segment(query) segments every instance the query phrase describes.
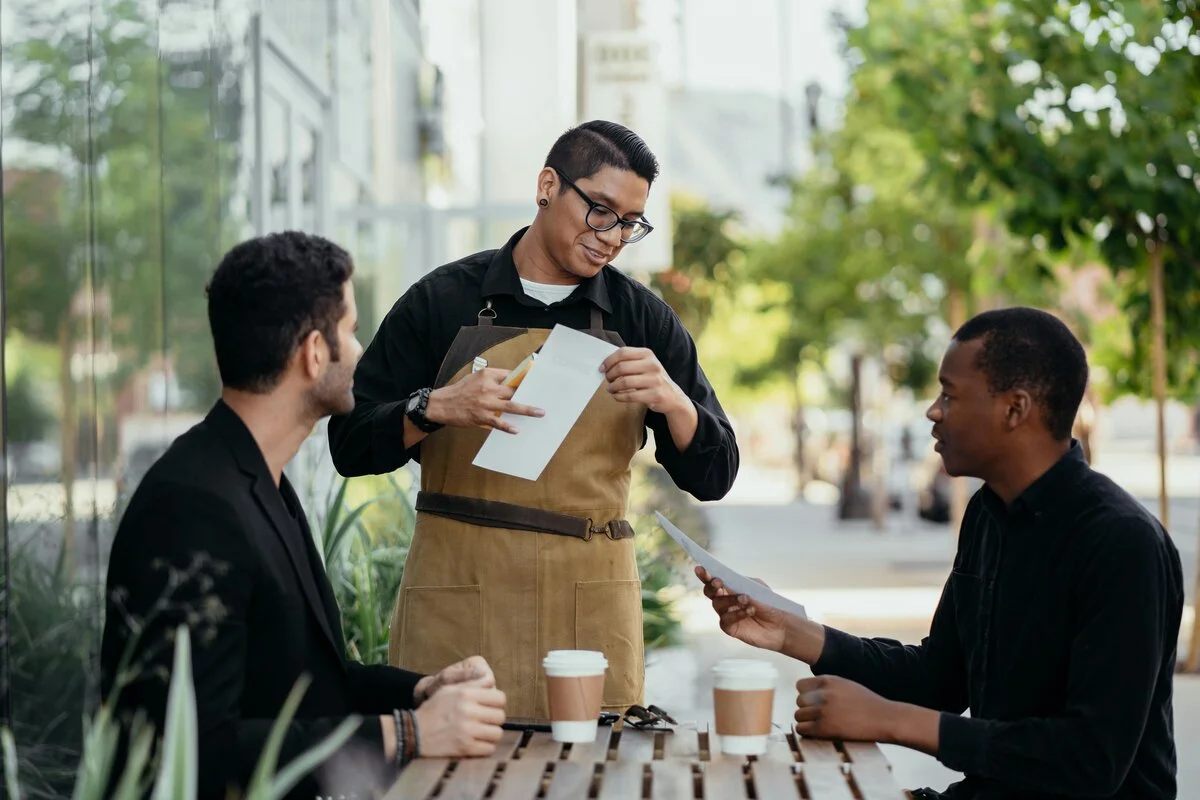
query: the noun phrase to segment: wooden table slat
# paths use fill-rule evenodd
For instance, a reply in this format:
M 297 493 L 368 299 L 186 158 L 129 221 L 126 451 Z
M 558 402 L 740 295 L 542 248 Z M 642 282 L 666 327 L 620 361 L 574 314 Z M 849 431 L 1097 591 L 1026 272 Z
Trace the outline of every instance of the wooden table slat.
M 524 732 L 519 730 L 503 730 L 501 740 L 497 744 L 496 750 L 493 757 L 498 760 L 507 760 L 511 758 L 517 747 L 522 739 Z
M 502 777 L 497 783 L 496 791 L 489 800 L 530 800 L 537 796 L 547 764 L 544 760 L 523 759 L 508 762 Z
M 745 762 L 746 756 L 724 754 L 721 750 L 720 743 L 720 737 L 712 727 L 708 732 L 709 754 L 709 762 L 716 762 L 727 761 L 740 764 Z
M 904 800 L 907 795 L 903 790 L 899 788 L 885 760 L 883 763 L 867 763 L 851 764 L 850 772 L 861 796 L 862 800 Z
M 638 800 L 643 797 L 644 773 L 645 764 L 632 762 L 613 762 L 605 765 L 601 778 L 601 785 L 599 793 L 599 800 Z
M 555 763 L 553 776 L 546 794 L 546 800 L 577 800 L 588 796 L 595 770 L 595 765 L 591 763 L 574 763 L 567 761 Z
M 789 740 L 783 736 L 773 735 L 768 741 L 766 752 L 761 756 L 757 757 L 759 761 L 774 762 L 785 764 L 791 764 L 796 762 L 796 755 Z
M 848 760 L 855 764 L 864 763 L 868 764 L 881 765 L 886 769 L 890 770 L 890 766 L 886 758 L 875 742 L 844 742 L 842 748 Z
M 649 763 L 654 759 L 655 739 L 655 732 L 649 731 L 639 731 L 627 728 L 622 730 L 617 749 L 617 760 L 623 762 L 627 761 L 643 763 Z
M 651 763 L 651 800 L 694 800 L 694 783 L 692 767 L 689 763 L 674 761 L 656 761 Z M 734 800 L 738 795 L 729 795 L 730 800 Z
M 749 795 L 761 800 L 903 800 L 910 796 L 898 786 L 884 753 L 873 743 L 840 743 L 789 736 L 768 741 L 768 752 L 754 760 L 720 753 L 720 737 L 705 727 L 681 726 L 671 733 L 625 729 L 616 740 L 616 761 L 605 760 L 614 731 L 601 727 L 594 742 L 574 745 L 563 760 L 563 746 L 546 733 L 505 732 L 494 759 L 420 759 L 402 772 L 384 800 L 431 800 L 435 790 L 437 800 L 568 800 L 588 798 L 590 790 L 598 784 L 598 798 L 614 800 L 745 800 Z
M 438 800 L 478 800 L 484 796 L 501 761 L 494 759 L 473 759 L 459 759 L 453 773 L 438 796 Z
M 596 740 L 590 743 L 574 743 L 568 756 L 568 761 L 581 763 L 588 762 L 602 762 L 607 760 L 611 733 L 611 728 L 607 726 L 600 726 Z
M 747 788 L 743 770 L 743 764 L 730 760 L 715 761 L 705 765 L 703 771 L 704 797 L 708 800 L 735 800 L 747 797 Z
M 396 782 L 385 796 L 383 800 L 424 800 L 438 784 L 450 763 L 449 759 L 420 759 L 414 761 L 405 768 Z
M 826 762 L 809 762 L 802 767 L 801 774 L 810 800 L 855 800 L 854 796 L 840 766 Z
M 700 730 L 690 727 L 679 727 L 672 733 L 666 734 L 664 740 L 664 759 L 695 761 L 700 760 L 699 737 Z
M 801 797 L 799 784 L 793 768 L 790 764 L 771 761 L 756 761 L 751 768 L 757 798 L 773 800 L 797 800 Z
M 808 762 L 842 764 L 844 759 L 834 744 L 830 741 L 803 737 L 798 737 L 798 745 L 803 761 Z
M 563 747 L 562 743 L 554 741 L 551 733 L 539 731 L 534 733 L 532 737 L 521 751 L 520 760 L 533 760 L 554 761 L 560 759 Z

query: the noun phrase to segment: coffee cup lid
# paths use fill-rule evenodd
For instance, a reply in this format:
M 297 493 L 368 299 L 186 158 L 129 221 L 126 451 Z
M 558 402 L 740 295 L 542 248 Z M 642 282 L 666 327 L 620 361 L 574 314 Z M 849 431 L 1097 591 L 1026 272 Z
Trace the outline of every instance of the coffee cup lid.
M 777 678 L 778 672 L 773 665 L 765 661 L 749 659 L 726 659 L 717 663 L 712 670 L 714 675 Z
M 543 667 L 558 666 L 571 666 L 580 665 L 595 666 L 606 668 L 608 661 L 601 651 L 582 650 L 551 650 L 543 661 Z

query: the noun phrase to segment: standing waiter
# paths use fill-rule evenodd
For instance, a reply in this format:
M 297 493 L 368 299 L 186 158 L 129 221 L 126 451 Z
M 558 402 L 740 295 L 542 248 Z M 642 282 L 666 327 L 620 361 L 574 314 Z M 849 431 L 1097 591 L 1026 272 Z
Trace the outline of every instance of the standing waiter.
M 657 295 L 608 264 L 622 249 L 652 233 L 643 211 L 659 164 L 641 137 L 614 122 L 592 121 L 569 130 L 554 143 L 537 178 L 535 219 L 499 249 L 480 252 L 434 270 L 410 288 L 391 310 L 356 368 L 354 412 L 330 422 L 329 437 L 334 464 L 346 476 L 388 473 L 414 458 L 423 466 L 416 527 L 392 621 L 389 661 L 423 672 L 481 652 L 506 692 L 510 717 L 548 717 L 540 659 L 551 649 L 603 650 L 609 661 L 603 707 L 620 711 L 643 700 L 644 670 L 640 584 L 627 509 L 632 459 L 653 430 L 657 457 L 678 486 L 702 501 L 725 496 L 737 473 L 739 455 L 733 430 L 697 360 L 695 344 L 673 311 Z M 555 323 L 581 329 L 620 348 L 601 366 L 607 376 L 538 480 L 530 481 L 474 467 L 471 463 L 490 430 L 516 432 L 497 412 L 538 417 L 543 411 L 511 403 L 512 391 L 501 383 L 508 372 L 543 344 Z M 488 366 L 472 370 L 477 356 Z

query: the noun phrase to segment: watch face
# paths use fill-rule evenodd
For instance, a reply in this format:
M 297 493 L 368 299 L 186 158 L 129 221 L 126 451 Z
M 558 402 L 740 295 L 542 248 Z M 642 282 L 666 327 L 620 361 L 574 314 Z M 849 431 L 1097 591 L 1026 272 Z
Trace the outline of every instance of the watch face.
M 406 409 L 408 413 L 413 413 L 419 406 L 421 398 L 419 394 L 415 394 L 409 398 L 407 404 Z

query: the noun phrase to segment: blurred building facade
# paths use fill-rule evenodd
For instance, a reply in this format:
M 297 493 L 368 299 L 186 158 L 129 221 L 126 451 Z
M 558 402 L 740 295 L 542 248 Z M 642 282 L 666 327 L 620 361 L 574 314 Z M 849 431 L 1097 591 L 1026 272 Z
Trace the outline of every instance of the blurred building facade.
M 0 654 L 0 721 L 14 727 L 28 797 L 69 794 L 82 733 L 80 716 L 97 702 L 102 585 L 112 533 L 124 503 L 140 477 L 168 442 L 205 414 L 220 390 L 208 332 L 204 287 L 217 260 L 232 244 L 251 235 L 292 228 L 321 233 L 348 245 L 357 257 L 357 284 L 364 328 L 370 330 L 412 278 L 428 267 L 418 213 L 389 228 L 359 221 L 364 207 L 422 208 L 428 177 L 441 158 L 437 71 L 424 53 L 419 3 L 410 0 L 4 0 L 0 3 L 3 199 L 2 239 L 4 452 L 3 650 Z
M 215 264 L 230 246 L 252 235 L 294 228 L 327 235 L 353 252 L 362 329 L 368 338 L 404 288 L 440 263 L 501 242 L 532 218 L 534 181 L 553 138 L 583 117 L 606 116 L 640 129 L 663 156 L 667 105 L 638 3 L 575 0 L 0 0 L 3 319 L 4 575 L 0 721 L 14 726 L 20 751 L 39 741 L 29 768 L 44 782 L 26 790 L 53 796 L 70 786 L 81 736 L 80 714 L 95 707 L 103 585 L 112 533 L 137 480 L 173 439 L 204 415 L 220 391 L 208 330 L 204 288 Z M 668 167 L 653 196 L 657 246 L 640 245 L 643 258 L 621 266 L 643 272 L 669 266 Z M 319 430 L 288 469 L 311 502 L 332 473 Z

